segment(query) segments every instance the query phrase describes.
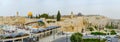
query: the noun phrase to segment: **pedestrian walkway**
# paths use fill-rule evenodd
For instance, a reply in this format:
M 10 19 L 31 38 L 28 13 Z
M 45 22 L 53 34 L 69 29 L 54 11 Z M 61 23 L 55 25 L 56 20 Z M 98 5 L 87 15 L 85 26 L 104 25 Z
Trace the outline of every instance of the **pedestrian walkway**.
M 67 36 L 65 35 L 59 38 L 54 40 L 53 42 L 70 42 L 70 36 Z
M 65 37 L 65 35 L 51 35 L 44 38 L 42 38 L 38 41 L 41 42 L 52 42 L 57 39 L 63 37 Z

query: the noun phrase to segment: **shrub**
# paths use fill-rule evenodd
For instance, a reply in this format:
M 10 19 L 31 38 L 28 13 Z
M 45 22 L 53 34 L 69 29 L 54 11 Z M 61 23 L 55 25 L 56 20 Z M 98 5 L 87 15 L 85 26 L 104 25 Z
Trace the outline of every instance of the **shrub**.
M 38 22 L 38 25 L 41 26 L 45 25 L 45 23 L 43 22 Z
M 95 35 L 106 35 L 106 33 L 100 32 L 93 32 L 90 34 Z
M 80 33 L 76 33 L 72 34 L 72 36 L 70 38 L 71 42 L 105 42 L 107 40 L 105 39 L 82 39 L 82 36 L 84 36 Z M 100 31 L 99 33 L 101 33 Z
M 99 40 L 101 39 L 83 39 L 83 42 L 105 42 L 106 40 L 105 39 Z
M 93 31 L 95 30 L 91 27 L 89 27 L 87 28 L 91 31 Z
M 113 29 L 111 32 L 111 35 L 113 35 L 117 34 Z
M 72 36 L 70 38 L 71 42 L 82 42 L 82 34 L 80 33 L 76 33 L 72 34 Z

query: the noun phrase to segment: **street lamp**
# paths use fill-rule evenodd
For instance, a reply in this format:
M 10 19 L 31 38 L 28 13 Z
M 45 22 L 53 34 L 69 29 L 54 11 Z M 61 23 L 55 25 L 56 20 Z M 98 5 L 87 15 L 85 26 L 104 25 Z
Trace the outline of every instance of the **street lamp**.
M 55 29 L 52 30 L 53 40 L 55 40 Z
M 67 35 L 65 32 L 66 38 L 66 42 L 67 42 Z M 67 27 L 64 28 L 66 28 L 66 32 L 67 32 Z
M 100 26 L 98 24 L 98 30 L 100 33 Z M 99 42 L 100 42 L 100 34 L 99 36 Z

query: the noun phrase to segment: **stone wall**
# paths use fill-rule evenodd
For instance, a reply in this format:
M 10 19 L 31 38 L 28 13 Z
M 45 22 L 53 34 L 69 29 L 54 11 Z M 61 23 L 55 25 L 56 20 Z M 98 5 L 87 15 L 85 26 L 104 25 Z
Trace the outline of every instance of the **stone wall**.
M 82 23 L 86 21 L 89 23 L 87 24 L 91 23 L 93 25 L 97 25 L 104 26 L 108 23 L 109 19 L 109 18 L 102 16 L 89 16 L 91 17 L 83 16 L 79 16 L 81 17 L 70 18 L 63 20 L 65 21 L 60 21 L 55 23 L 51 23 L 55 25 L 61 26 L 61 29 L 60 30 L 67 32 L 82 32 L 83 30 L 83 33 L 86 28 L 86 24 Z

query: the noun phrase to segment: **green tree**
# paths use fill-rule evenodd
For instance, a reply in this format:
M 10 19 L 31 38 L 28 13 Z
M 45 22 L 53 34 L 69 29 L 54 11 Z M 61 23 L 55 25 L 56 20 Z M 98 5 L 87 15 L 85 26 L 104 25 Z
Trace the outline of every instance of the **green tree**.
M 97 31 L 98 26 L 96 25 L 94 27 Z
M 41 18 L 46 18 L 46 19 L 50 16 L 46 13 L 42 13 L 44 14 L 40 15 Z
M 37 18 L 39 18 L 37 14 L 36 17 Z
M 48 19 L 54 19 L 54 15 L 50 16 L 48 16 Z
M 90 31 L 94 31 L 95 30 L 91 27 L 86 28 L 90 30 Z
M 77 33 L 72 34 L 72 36 L 70 38 L 71 42 L 105 42 L 107 40 L 105 39 L 100 39 L 102 40 L 95 38 L 90 38 L 86 39 L 82 38 L 83 35 L 82 34 L 77 32 Z
M 38 22 L 38 25 L 41 26 L 45 25 L 45 23 L 43 22 Z
M 60 11 L 58 11 L 57 16 L 57 21 L 60 21 L 61 19 L 61 15 Z
M 113 35 L 117 34 L 113 29 L 111 32 L 111 35 Z
M 40 18 L 41 17 L 40 13 L 38 17 Z
M 72 34 L 72 36 L 70 38 L 71 42 L 82 42 L 82 36 L 84 36 L 80 33 L 76 33 Z

